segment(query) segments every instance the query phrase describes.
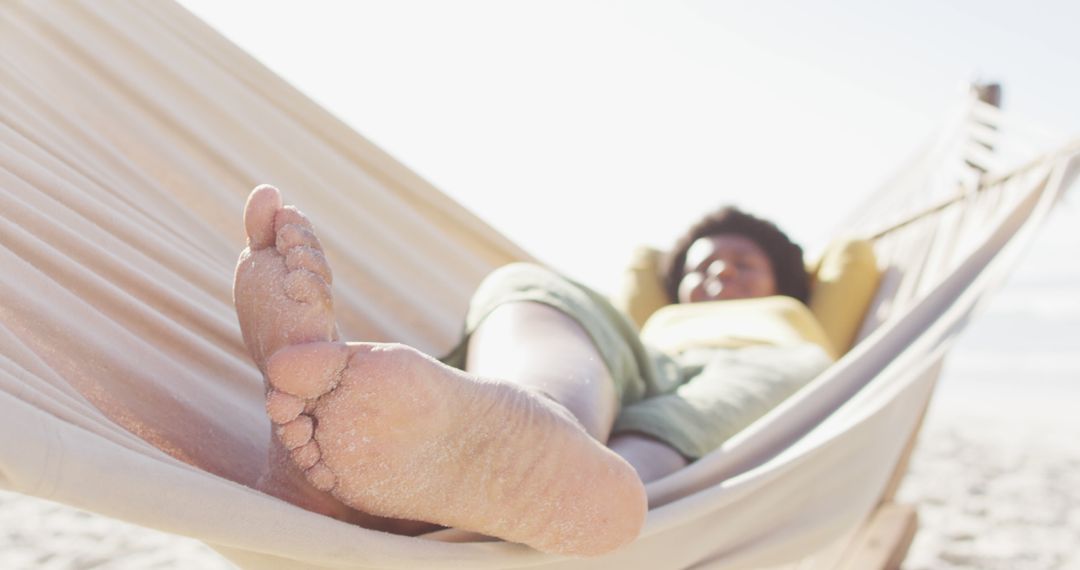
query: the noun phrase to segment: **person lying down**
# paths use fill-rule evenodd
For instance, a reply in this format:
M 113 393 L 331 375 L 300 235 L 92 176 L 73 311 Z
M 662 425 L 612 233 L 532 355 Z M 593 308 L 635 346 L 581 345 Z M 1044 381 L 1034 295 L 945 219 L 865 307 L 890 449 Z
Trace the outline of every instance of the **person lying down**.
M 710 451 L 799 388 L 830 364 L 825 351 L 815 345 L 729 347 L 701 346 L 667 355 L 644 346 L 634 325 L 598 293 L 540 266 L 520 263 L 498 269 L 485 279 L 473 296 L 459 345 L 441 360 L 404 345 L 346 341 L 338 336 L 331 293 L 332 273 L 310 222 L 296 207 L 284 206 L 278 189 L 265 185 L 254 188 L 243 211 L 248 247 L 241 253 L 235 275 L 234 298 L 244 341 L 266 381 L 266 409 L 274 430 L 270 461 L 259 485 L 263 491 L 308 509 L 374 529 L 413 535 L 447 525 L 565 555 L 590 556 L 609 552 L 636 539 L 648 511 L 644 483 L 668 475 Z M 668 262 L 667 283 L 672 302 L 689 303 L 786 295 L 805 302 L 809 291 L 800 248 L 770 223 L 728 207 L 706 218 L 681 238 Z

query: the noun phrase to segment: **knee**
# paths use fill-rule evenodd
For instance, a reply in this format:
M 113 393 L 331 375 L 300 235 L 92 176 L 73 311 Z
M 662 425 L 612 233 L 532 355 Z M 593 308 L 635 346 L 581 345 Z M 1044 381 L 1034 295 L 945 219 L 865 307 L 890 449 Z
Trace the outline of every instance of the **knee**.
M 563 278 L 551 270 L 538 264 L 527 262 L 516 262 L 499 267 L 487 275 L 480 284 L 473 298 L 474 304 L 479 300 L 483 305 L 494 298 L 503 301 L 513 297 L 527 296 L 534 291 L 549 288 L 552 282 Z
M 514 262 L 502 266 L 492 271 L 484 280 L 484 284 L 493 283 L 522 283 L 535 282 L 539 280 L 545 280 L 559 277 L 551 270 L 541 265 L 531 262 Z

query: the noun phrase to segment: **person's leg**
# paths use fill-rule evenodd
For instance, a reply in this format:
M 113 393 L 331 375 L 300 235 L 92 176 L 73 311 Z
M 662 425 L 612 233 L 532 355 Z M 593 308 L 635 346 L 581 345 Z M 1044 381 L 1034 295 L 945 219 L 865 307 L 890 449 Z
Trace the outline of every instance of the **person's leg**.
M 522 542 L 545 551 L 581 555 L 604 553 L 636 538 L 647 508 L 644 490 L 632 467 L 588 434 L 557 401 L 503 379 L 483 377 L 456 370 L 407 346 L 365 343 L 316 342 L 333 338 L 329 272 L 314 234 L 302 224 L 284 223 L 298 218 L 292 210 L 282 209 L 276 189 L 263 187 L 252 193 L 245 216 L 250 246 L 237 266 L 236 305 L 245 340 L 268 381 L 267 411 L 288 461 L 312 486 L 361 511 L 387 517 L 422 520 Z M 603 431 L 611 424 L 608 407 L 585 420 Z
M 234 300 L 244 341 L 255 364 L 265 375 L 267 358 L 282 347 L 309 342 L 337 340 L 332 302 L 329 291 L 332 275 L 308 220 L 295 208 L 283 206 L 278 190 L 269 187 L 259 187 L 252 192 L 245 207 L 244 222 L 249 245 L 241 254 L 234 278 Z M 278 438 L 270 437 L 266 466 L 256 485 L 261 491 L 315 512 L 367 527 L 390 531 L 408 530 L 399 522 L 372 516 L 349 507 L 329 494 L 319 491 L 309 484 Z M 267 402 L 268 408 L 273 410 L 273 402 Z
M 629 462 L 643 482 L 653 481 L 674 472 L 688 464 L 688 460 L 672 447 L 656 439 L 637 434 L 623 434 L 607 440 L 618 409 L 618 403 L 612 378 L 592 340 L 584 329 L 573 319 L 551 306 L 532 302 L 517 302 L 501 305 L 491 312 L 470 337 L 465 369 L 480 376 L 511 379 L 515 383 L 541 391 L 570 411 L 592 436 Z
M 496 307 L 470 336 L 465 370 L 482 377 L 501 378 L 518 385 L 539 391 L 568 410 L 593 438 L 605 443 L 618 410 L 617 396 L 611 376 L 588 334 L 575 320 L 551 306 L 534 302 L 513 302 Z

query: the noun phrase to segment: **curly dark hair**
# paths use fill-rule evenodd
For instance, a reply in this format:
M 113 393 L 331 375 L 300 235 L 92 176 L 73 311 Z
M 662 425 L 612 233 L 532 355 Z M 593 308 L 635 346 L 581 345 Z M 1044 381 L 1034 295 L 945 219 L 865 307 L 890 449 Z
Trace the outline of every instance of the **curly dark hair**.
M 689 228 L 687 232 L 678 239 L 670 252 L 665 256 L 662 267 L 665 290 L 671 302 L 678 302 L 678 287 L 685 274 L 685 261 L 690 246 L 699 238 L 722 234 L 737 234 L 748 238 L 761 247 L 770 260 L 779 294 L 790 296 L 804 303 L 808 302 L 810 285 L 804 262 L 802 249 L 773 223 L 744 212 L 732 206 L 726 206 L 706 216 Z

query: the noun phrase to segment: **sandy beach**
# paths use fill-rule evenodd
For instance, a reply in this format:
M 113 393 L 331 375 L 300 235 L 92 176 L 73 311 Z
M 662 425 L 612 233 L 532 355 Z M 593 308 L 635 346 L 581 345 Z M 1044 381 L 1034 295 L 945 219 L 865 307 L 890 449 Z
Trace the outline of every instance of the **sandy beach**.
M 919 447 L 899 496 L 901 501 L 919 505 L 920 529 L 903 567 L 912 570 L 959 569 L 1039 570 L 1080 568 L 1080 557 L 1075 546 L 1080 544 L 1080 455 L 1076 442 L 1080 423 L 1063 415 L 1012 417 L 998 410 L 965 410 L 962 403 L 941 400 L 928 418 Z

